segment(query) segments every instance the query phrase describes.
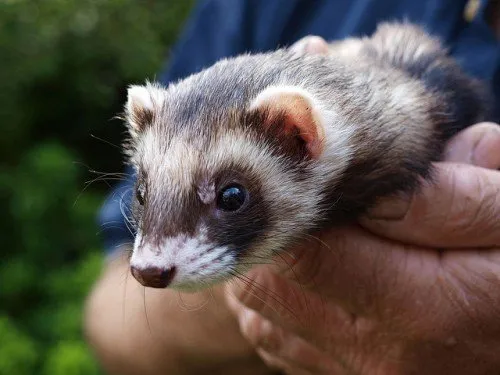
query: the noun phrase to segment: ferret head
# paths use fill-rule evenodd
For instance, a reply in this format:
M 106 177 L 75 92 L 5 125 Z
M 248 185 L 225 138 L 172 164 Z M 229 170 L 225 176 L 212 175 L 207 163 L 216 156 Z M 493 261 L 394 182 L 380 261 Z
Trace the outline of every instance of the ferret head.
M 196 289 L 233 276 L 266 259 L 308 229 L 317 217 L 321 197 L 321 181 L 316 180 L 311 187 L 307 174 L 318 174 L 318 165 L 326 146 L 324 129 L 325 113 L 311 95 L 296 87 L 269 85 L 251 92 L 239 93 L 219 81 L 219 86 L 208 91 L 195 76 L 166 89 L 156 85 L 134 86 L 129 88 L 126 112 L 131 139 L 127 150 L 137 173 L 136 193 L 133 206 L 137 233 L 130 262 L 133 276 L 145 286 Z

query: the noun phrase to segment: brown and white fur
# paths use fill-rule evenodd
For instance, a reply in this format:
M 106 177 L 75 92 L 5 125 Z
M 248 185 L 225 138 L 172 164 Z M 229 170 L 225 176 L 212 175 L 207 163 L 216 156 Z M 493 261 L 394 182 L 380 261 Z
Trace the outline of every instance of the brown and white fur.
M 146 286 L 196 289 L 226 279 L 275 254 L 313 230 L 355 219 L 381 197 L 415 190 L 422 179 L 431 178 L 431 162 L 440 159 L 444 142 L 461 129 L 486 118 L 486 98 L 480 85 L 463 73 L 439 42 L 413 24 L 381 24 L 372 37 L 345 40 L 327 45 L 320 39 L 305 39 L 292 47 L 262 54 L 249 54 L 221 61 L 209 68 L 165 88 L 157 84 L 130 87 L 126 115 L 131 137 L 126 150 L 137 172 L 137 197 L 134 201 L 137 234 L 130 262 L 134 276 Z M 218 206 L 221 190 L 235 183 L 246 191 L 244 204 L 235 211 L 224 211 Z

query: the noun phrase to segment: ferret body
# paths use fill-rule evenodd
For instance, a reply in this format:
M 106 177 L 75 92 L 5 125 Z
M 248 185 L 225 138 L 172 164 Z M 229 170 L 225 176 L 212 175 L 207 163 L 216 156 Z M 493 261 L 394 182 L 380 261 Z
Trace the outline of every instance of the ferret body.
M 322 53 L 304 53 L 304 45 L 262 54 L 246 55 L 220 61 L 210 68 L 165 88 L 155 84 L 130 87 L 126 116 L 131 136 L 126 150 L 137 172 L 137 191 L 134 208 L 137 231 L 131 262 L 132 273 L 144 286 L 195 289 L 226 279 L 279 252 L 314 229 L 354 220 L 382 197 L 416 190 L 421 180 L 431 178 L 431 163 L 440 159 L 445 141 L 462 129 L 488 117 L 487 96 L 479 83 L 464 74 L 437 40 L 412 24 L 381 24 L 371 38 L 350 39 L 330 44 Z

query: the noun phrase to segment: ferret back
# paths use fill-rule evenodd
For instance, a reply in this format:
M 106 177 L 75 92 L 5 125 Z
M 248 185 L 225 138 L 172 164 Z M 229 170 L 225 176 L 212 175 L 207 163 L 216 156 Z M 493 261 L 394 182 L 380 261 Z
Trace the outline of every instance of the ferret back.
M 486 84 L 467 75 L 461 68 L 457 62 L 448 55 L 448 51 L 444 48 L 439 40 L 433 37 L 417 26 L 405 23 L 381 24 L 366 46 L 366 51 L 375 59 L 380 62 L 387 63 L 407 73 L 410 77 L 420 80 L 426 87 L 440 98 L 445 106 L 445 116 L 441 117 L 440 128 L 442 139 L 446 140 L 468 126 L 481 121 L 490 120 L 492 115 L 492 95 L 487 88 Z

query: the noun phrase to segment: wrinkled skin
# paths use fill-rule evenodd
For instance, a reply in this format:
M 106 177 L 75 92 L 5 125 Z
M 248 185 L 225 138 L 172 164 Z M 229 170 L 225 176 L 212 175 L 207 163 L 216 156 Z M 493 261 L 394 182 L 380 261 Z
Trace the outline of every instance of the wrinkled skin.
M 491 220 L 499 215 L 498 172 L 481 168 L 442 163 L 436 186 L 425 188 L 420 197 L 414 197 L 411 204 L 395 201 L 382 203 L 371 216 L 384 216 L 393 220 L 364 220 L 358 226 L 327 231 L 318 235 L 325 245 L 313 240 L 290 253 L 297 255 L 292 272 L 279 257 L 280 266 L 258 268 L 248 275 L 273 293 L 273 298 L 256 290 L 242 289 L 238 286 L 224 290 L 220 287 L 190 295 L 170 290 L 144 289 L 129 273 L 128 258 L 125 251 L 109 262 L 87 301 L 85 313 L 85 334 L 106 373 L 123 375 L 192 374 L 274 374 L 255 354 L 255 349 L 269 365 L 283 369 L 289 374 L 376 374 L 451 374 L 455 375 L 498 374 L 500 338 L 498 319 L 500 288 L 498 220 Z M 495 170 L 500 164 L 500 133 L 496 125 L 481 124 L 464 131 L 448 146 L 447 160 L 472 164 Z M 233 314 L 224 302 L 229 298 Z M 262 303 L 251 295 L 265 298 Z M 434 246 L 417 246 L 426 242 Z M 444 249 L 440 257 L 437 248 Z
M 241 331 L 268 365 L 291 375 L 312 374 L 355 375 L 444 374 L 500 374 L 500 326 L 498 319 L 500 312 L 500 171 L 500 126 L 484 122 L 464 130 L 447 145 L 446 162 L 437 164 L 436 183 L 426 185 L 418 195 L 382 202 L 356 225 L 328 230 L 317 234 L 317 239 L 304 244 L 276 260 L 276 265 L 259 267 L 247 274 L 251 282 L 227 285 L 226 296 L 230 307 L 238 319 Z

